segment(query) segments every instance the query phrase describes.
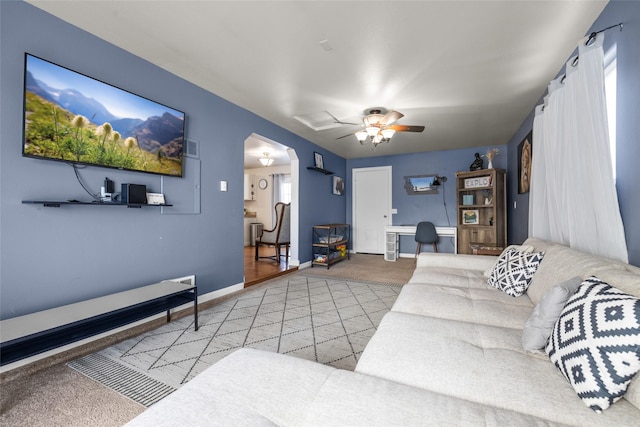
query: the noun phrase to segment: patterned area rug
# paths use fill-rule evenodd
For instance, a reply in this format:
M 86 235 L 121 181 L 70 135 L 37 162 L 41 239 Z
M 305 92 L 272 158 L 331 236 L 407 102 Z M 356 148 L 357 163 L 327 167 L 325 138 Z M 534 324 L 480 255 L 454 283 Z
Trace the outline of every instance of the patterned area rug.
M 294 273 L 273 280 L 199 313 L 200 330 L 193 331 L 193 317 L 187 316 L 167 324 L 155 330 L 122 342 L 99 352 L 69 363 L 70 367 L 146 406 L 150 406 L 188 381 L 202 371 L 238 348 L 249 347 L 291 355 L 347 370 L 353 370 L 359 357 L 384 315 L 389 311 L 401 289 L 399 285 L 361 282 L 343 279 L 316 277 Z

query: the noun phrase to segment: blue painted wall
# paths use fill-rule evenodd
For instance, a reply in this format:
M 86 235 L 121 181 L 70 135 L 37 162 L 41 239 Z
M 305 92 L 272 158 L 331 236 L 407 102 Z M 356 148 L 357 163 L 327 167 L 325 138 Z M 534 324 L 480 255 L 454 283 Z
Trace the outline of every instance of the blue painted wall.
M 470 164 L 474 161 L 476 152 L 484 154 L 491 148 L 497 147 L 500 151 L 494 159 L 493 166 L 497 168 L 507 168 L 507 163 L 506 145 L 499 146 L 481 147 L 465 149 L 439 151 L 400 155 L 347 160 L 347 188 L 351 190 L 353 168 L 361 168 L 383 166 L 392 166 L 392 206 L 399 212 L 392 217 L 392 225 L 414 225 L 421 221 L 431 221 L 437 226 L 456 226 L 456 193 L 455 174 L 459 171 L 468 171 Z M 419 195 L 408 195 L 404 188 L 405 176 L 433 174 L 448 177 L 445 185 L 440 187 L 439 194 Z M 401 253 L 414 253 L 416 246 L 415 240 L 410 236 L 401 236 L 400 247 Z M 442 239 L 437 249 L 441 252 L 454 252 L 454 244 L 451 239 Z M 352 223 L 352 207 L 350 191 L 347 195 L 347 220 Z M 423 251 L 432 251 L 429 245 L 425 245 Z M 377 150 L 384 151 L 384 145 Z M 428 130 L 423 137 L 428 138 Z M 488 163 L 484 160 L 485 168 Z
M 605 52 L 615 44 L 617 48 L 617 157 L 617 189 L 621 214 L 624 225 L 630 263 L 640 267 L 640 222 L 637 217 L 640 210 L 640 166 L 640 144 L 637 139 L 640 132 L 640 51 L 638 44 L 640 37 L 640 2 L 612 0 L 594 23 L 589 32 L 596 31 L 621 22 L 625 25 L 622 32 L 617 29 L 608 30 L 605 35 Z M 529 194 L 517 195 L 517 174 L 511 173 L 509 177 L 509 193 L 510 199 L 508 215 L 509 221 L 509 242 L 520 243 L 527 238 L 528 208 Z M 532 112 L 509 143 L 509 170 L 517 171 L 517 146 L 524 137 L 533 127 L 533 105 Z M 517 208 L 513 207 L 513 201 L 517 202 Z M 564 73 L 563 68 L 558 74 Z
M 1 296 L 0 315 L 3 319 L 144 285 L 163 279 L 196 273 L 200 294 L 243 282 L 243 162 L 244 140 L 253 132 L 294 148 L 300 160 L 300 262 L 311 261 L 311 226 L 320 222 L 345 222 L 346 200 L 331 194 L 331 178 L 305 169 L 312 164 L 314 150 L 323 153 L 326 168 L 344 176 L 347 161 L 257 116 L 24 2 L 2 1 L 0 5 L 0 103 L 2 107 L 0 114 L 0 287 Z M 130 91 L 186 112 L 186 137 L 200 141 L 201 179 L 201 215 L 161 215 L 157 208 L 129 209 L 118 207 L 75 206 L 56 209 L 20 204 L 25 199 L 88 199 L 76 180 L 72 168 L 66 164 L 21 157 L 24 52 L 30 53 Z M 97 192 L 106 175 L 118 184 L 126 182 L 144 184 L 156 192 L 160 191 L 160 177 L 153 175 L 90 167 L 82 170 L 82 178 Z M 229 192 L 219 192 L 219 180 L 228 180 Z M 190 191 L 191 183 L 185 182 L 185 191 Z

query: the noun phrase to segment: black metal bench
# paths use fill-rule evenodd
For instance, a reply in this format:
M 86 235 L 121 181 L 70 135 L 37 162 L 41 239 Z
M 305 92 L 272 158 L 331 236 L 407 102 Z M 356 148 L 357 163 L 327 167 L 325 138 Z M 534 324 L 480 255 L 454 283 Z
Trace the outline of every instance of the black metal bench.
M 193 301 L 194 307 L 194 328 L 198 331 L 197 288 L 193 283 L 195 278 L 189 278 L 185 280 L 167 281 L 84 301 L 5 320 L 0 322 L 1 341 L 0 346 L 0 367 L 8 364 L 127 325 L 165 311 L 169 322 L 171 309 Z

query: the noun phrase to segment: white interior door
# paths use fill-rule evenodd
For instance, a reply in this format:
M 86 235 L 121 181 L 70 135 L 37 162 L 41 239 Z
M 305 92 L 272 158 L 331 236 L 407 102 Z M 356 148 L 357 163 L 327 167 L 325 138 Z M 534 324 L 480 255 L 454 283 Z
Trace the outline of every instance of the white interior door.
M 362 168 L 354 168 L 352 173 L 353 221 L 353 248 L 354 252 L 378 254 L 383 254 L 385 249 L 385 236 L 384 227 L 391 224 L 392 194 L 392 167 L 387 165 L 382 167 Z

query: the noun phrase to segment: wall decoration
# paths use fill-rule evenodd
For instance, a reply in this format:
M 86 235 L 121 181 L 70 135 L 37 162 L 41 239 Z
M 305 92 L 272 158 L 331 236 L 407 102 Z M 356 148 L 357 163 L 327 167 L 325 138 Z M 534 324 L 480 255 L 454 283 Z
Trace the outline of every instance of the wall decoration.
M 340 177 L 337 176 L 333 176 L 332 194 L 337 195 L 344 195 L 345 193 L 345 186 L 344 179 Z
M 438 194 L 438 187 L 434 183 L 437 175 L 420 175 L 416 176 L 404 176 L 405 183 L 404 187 L 408 195 L 433 194 Z
M 471 225 L 480 223 L 479 222 L 479 210 L 463 210 L 462 213 L 462 224 L 467 225 L 471 224 Z
M 518 146 L 518 194 L 528 193 L 530 188 L 531 176 L 532 148 L 532 130 Z
M 491 176 L 485 176 L 481 177 L 467 178 L 464 181 L 464 189 L 471 188 L 490 187 L 492 184 L 491 180 Z
M 475 153 L 475 158 L 471 165 L 470 166 L 469 170 L 471 171 L 475 171 L 480 170 L 484 168 L 484 164 L 482 159 L 480 153 Z
M 259 184 L 258 185 L 261 190 L 263 190 L 267 188 L 268 186 L 268 180 L 263 178 L 259 180 Z
M 324 169 L 323 160 L 323 155 L 317 152 L 314 152 L 314 165 L 315 167 L 320 169 Z

